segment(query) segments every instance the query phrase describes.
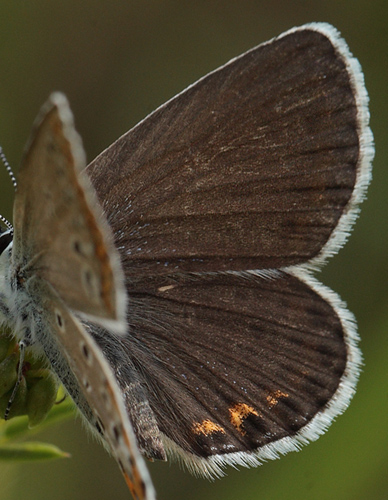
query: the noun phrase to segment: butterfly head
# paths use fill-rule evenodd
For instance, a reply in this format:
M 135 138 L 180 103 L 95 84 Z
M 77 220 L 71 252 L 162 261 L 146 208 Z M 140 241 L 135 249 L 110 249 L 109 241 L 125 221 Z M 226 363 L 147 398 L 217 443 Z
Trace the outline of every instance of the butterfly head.
M 12 248 L 13 236 L 13 230 L 12 228 L 4 230 L 3 231 L 0 227 L 0 255 L 2 256 L 5 251 L 8 251 L 9 254 Z
M 13 243 L 13 230 L 9 229 L 1 231 L 0 228 L 0 277 L 3 278 L 8 274 L 10 265 L 11 255 Z M 3 291 L 5 287 L 1 287 L 1 291 Z M 0 298 L 2 295 L 0 291 Z

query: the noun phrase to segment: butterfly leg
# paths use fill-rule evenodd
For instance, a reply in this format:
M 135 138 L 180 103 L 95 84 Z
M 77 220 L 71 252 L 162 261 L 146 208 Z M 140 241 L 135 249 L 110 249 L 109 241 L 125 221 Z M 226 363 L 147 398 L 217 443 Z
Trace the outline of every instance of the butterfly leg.
M 25 349 L 30 343 L 27 335 L 27 339 L 19 342 L 19 352 L 20 354 L 18 367 L 17 380 L 14 387 L 6 408 L 4 416 L 4 420 L 8 420 L 12 405 L 14 401 L 23 376 L 23 367 L 25 355 Z

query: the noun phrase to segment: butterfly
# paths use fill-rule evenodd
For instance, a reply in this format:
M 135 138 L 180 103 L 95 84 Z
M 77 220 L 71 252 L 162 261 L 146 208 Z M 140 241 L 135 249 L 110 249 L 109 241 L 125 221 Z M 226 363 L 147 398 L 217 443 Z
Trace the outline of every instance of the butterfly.
M 134 498 L 151 500 L 156 496 L 143 457 L 154 459 L 178 458 L 191 471 L 205 476 L 220 475 L 226 465 L 253 466 L 286 453 L 318 438 L 347 406 L 354 393 L 362 361 L 354 318 L 337 295 L 315 279 L 311 274 L 345 243 L 370 179 L 373 141 L 369 126 L 368 101 L 361 68 L 336 30 L 328 24 L 314 23 L 294 29 L 241 55 L 203 78 L 166 103 L 115 142 L 86 167 L 85 155 L 66 97 L 54 92 L 38 116 L 18 174 L 12 226 L 0 234 L 0 324 L 10 328 L 18 340 L 48 361 L 92 430 L 117 460 Z

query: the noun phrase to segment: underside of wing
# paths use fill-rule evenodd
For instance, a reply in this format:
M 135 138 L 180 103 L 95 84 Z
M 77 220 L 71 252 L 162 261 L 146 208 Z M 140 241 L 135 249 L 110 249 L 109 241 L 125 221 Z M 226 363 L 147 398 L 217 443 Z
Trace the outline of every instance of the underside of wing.
M 13 259 L 14 267 L 23 274 L 23 280 L 34 274 L 48 281 L 69 307 L 82 313 L 93 316 L 105 324 L 125 331 L 125 294 L 119 258 L 113 244 L 111 233 L 89 180 L 81 171 L 85 164 L 84 153 L 80 138 L 75 130 L 72 115 L 65 97 L 55 92 L 42 109 L 37 121 L 20 169 L 14 207 L 14 236 Z
M 87 332 L 77 318 L 73 315 L 48 283 L 36 277 L 29 280 L 29 290 L 31 295 L 43 297 L 42 303 L 43 309 L 32 315 L 32 325 L 35 335 L 57 375 L 73 399 L 91 430 L 101 438 L 117 461 L 135 500 L 155 500 L 155 492 L 147 469 L 138 449 L 135 435 L 123 402 L 122 394 L 111 367 L 99 346 Z

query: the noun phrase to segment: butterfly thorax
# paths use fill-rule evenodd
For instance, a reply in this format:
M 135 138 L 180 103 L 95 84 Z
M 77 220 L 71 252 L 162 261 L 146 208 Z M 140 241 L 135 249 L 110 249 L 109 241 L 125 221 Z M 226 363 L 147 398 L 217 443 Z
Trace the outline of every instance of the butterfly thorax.
M 5 232 L 0 235 L 0 327 L 5 326 L 9 328 L 15 338 L 19 341 L 23 340 L 30 348 L 30 352 L 37 358 L 45 359 L 47 363 L 56 368 L 63 375 L 61 381 L 67 386 L 78 387 L 67 363 L 50 332 L 49 326 L 42 316 L 41 307 L 33 299 L 34 295 L 29 288 L 34 279 L 25 270 L 14 266 L 12 262 L 12 252 L 13 244 L 11 232 Z M 91 419 L 91 413 L 78 390 L 74 390 L 71 396 L 87 417 Z
M 36 340 L 36 329 L 34 321 L 34 311 L 35 307 L 30 295 L 27 292 L 26 287 L 28 283 L 20 270 L 15 268 L 12 264 L 12 252 L 13 244 L 11 231 L 6 231 L 0 235 L 0 324 L 8 327 L 18 341 L 23 340 L 29 345 L 35 346 L 38 354 L 44 354 Z

